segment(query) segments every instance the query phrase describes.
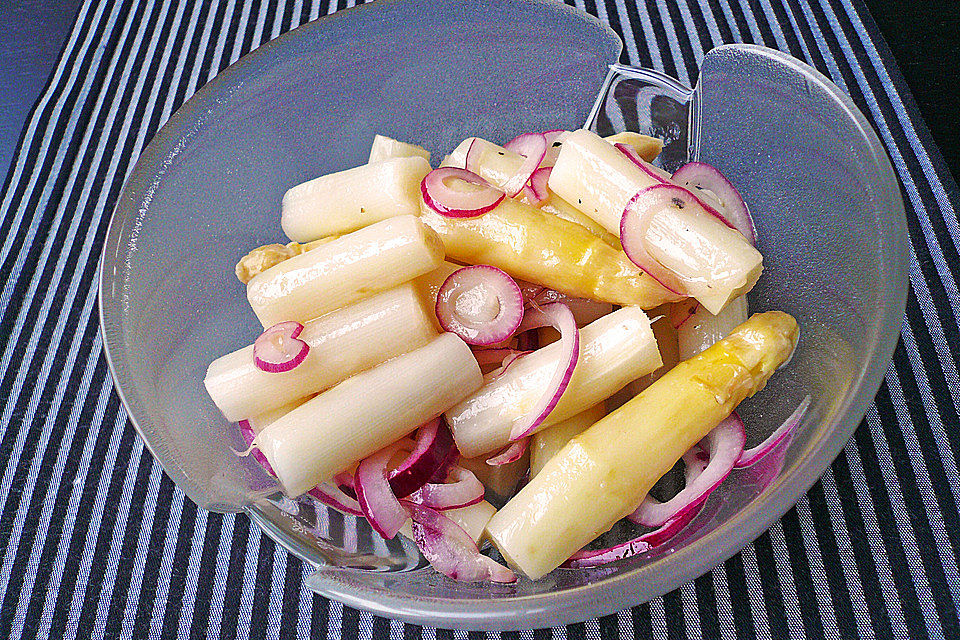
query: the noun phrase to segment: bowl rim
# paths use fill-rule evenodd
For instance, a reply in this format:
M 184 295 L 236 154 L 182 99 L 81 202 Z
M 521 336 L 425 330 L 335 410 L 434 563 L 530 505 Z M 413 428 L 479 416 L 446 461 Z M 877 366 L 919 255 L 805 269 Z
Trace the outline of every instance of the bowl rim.
M 402 596 L 350 581 L 350 570 L 323 566 L 306 578 L 307 586 L 322 595 L 358 609 L 415 624 L 496 631 L 567 624 L 610 613 L 651 600 L 702 575 L 740 551 L 797 503 L 838 455 L 872 403 L 897 344 L 908 296 L 910 253 L 906 218 L 899 180 L 888 155 L 870 123 L 848 96 L 818 70 L 782 52 L 757 45 L 722 45 L 750 49 L 794 68 L 844 106 L 871 146 L 879 173 L 892 181 L 890 206 L 895 222 L 885 245 L 882 264 L 890 266 L 892 295 L 882 323 L 870 339 L 871 354 L 857 373 L 844 400 L 824 423 L 824 435 L 812 443 L 807 455 L 780 475 L 775 483 L 766 489 L 764 500 L 755 500 L 716 529 L 691 544 L 668 555 L 675 570 L 666 574 L 654 570 L 659 563 L 624 571 L 592 583 L 555 592 L 472 601 L 450 598 Z M 129 184 L 143 174 L 148 160 L 174 137 L 180 138 L 183 107 L 195 108 L 242 67 L 251 64 L 317 22 L 343 19 L 346 15 L 405 0 L 380 0 L 344 10 L 305 24 L 270 41 L 236 61 L 197 91 L 158 131 L 135 164 L 112 212 L 98 266 L 98 314 L 103 349 L 116 391 L 129 418 L 148 450 L 180 489 L 193 499 L 199 487 L 169 456 L 157 454 L 155 441 L 147 436 L 120 381 L 122 344 L 115 344 L 106 328 L 105 291 L 112 284 L 107 277 L 107 261 L 122 248 L 118 242 Z M 543 5 L 587 21 L 623 44 L 611 27 L 578 8 L 542 0 L 524 0 L 529 3 Z M 285 547 L 273 532 L 259 524 L 254 504 L 238 509 L 232 505 L 200 504 L 207 509 L 225 512 L 244 510 L 261 531 Z

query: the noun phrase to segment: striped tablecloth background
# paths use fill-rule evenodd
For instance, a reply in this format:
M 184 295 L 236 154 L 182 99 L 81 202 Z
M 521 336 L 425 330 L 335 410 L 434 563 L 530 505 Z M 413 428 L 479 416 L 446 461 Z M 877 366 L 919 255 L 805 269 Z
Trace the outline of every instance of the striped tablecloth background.
M 29 118 L 0 196 L 0 600 L 0 637 L 444 638 L 468 635 L 400 624 L 343 607 L 303 589 L 304 567 L 255 530 L 245 516 L 223 516 L 200 511 L 167 479 L 138 439 L 112 387 L 96 325 L 96 265 L 112 206 L 140 150 L 180 104 L 227 65 L 270 38 L 354 2 L 294 0 L 91 0 L 83 4 L 53 74 Z M 958 331 L 960 257 L 959 195 L 870 16 L 858 0 L 653 0 L 603 3 L 577 0 L 576 4 L 608 23 L 625 39 L 628 62 L 660 69 L 688 84 L 694 80 L 702 53 L 721 43 L 751 42 L 777 48 L 812 64 L 851 95 L 879 132 L 903 184 L 913 250 L 912 287 L 902 339 L 875 403 L 844 452 L 799 504 L 754 543 L 712 572 L 653 602 L 565 628 L 501 635 L 526 638 L 772 638 L 960 637 L 960 525 Z

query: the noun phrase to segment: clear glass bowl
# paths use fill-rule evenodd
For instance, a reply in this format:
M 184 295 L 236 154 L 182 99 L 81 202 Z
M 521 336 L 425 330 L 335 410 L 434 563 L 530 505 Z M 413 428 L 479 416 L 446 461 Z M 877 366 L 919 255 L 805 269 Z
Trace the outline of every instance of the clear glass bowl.
M 874 132 L 849 99 L 817 71 L 777 52 L 750 46 L 721 47 L 706 56 L 696 91 L 654 72 L 613 66 L 622 48 L 618 37 L 596 20 L 558 3 L 534 1 L 392 0 L 372 3 L 313 22 L 256 50 L 205 86 L 169 120 L 141 156 L 116 206 L 102 257 L 100 294 L 102 337 L 118 390 L 133 423 L 168 475 L 200 507 L 221 512 L 246 512 L 273 539 L 317 569 L 307 580 L 312 590 L 350 605 L 411 622 L 448 627 L 496 629 L 543 627 L 581 620 L 649 600 L 701 575 L 761 533 L 814 483 L 857 426 L 880 383 L 900 328 L 907 288 L 907 237 L 901 196 L 893 170 Z M 238 458 L 231 449 L 242 448 L 237 428 L 222 417 L 204 391 L 202 381 L 208 362 L 253 340 L 260 331 L 232 269 L 237 258 L 253 246 L 280 240 L 279 203 L 286 188 L 322 174 L 362 164 L 375 132 L 423 144 L 438 159 L 464 137 L 476 134 L 502 143 L 521 131 L 582 127 L 584 122 L 604 132 L 627 127 L 667 138 L 666 167 L 694 158 L 715 164 L 739 186 L 755 215 L 767 269 L 749 300 L 752 310 L 781 309 L 797 316 L 804 333 L 793 363 L 744 409 L 751 444 L 775 426 L 809 393 L 812 407 L 778 466 L 745 470 L 723 486 L 696 521 L 664 548 L 593 570 L 558 570 L 539 581 L 504 585 L 458 583 L 435 574 L 406 540 L 384 542 L 361 520 L 273 493 L 276 483 L 249 458 Z

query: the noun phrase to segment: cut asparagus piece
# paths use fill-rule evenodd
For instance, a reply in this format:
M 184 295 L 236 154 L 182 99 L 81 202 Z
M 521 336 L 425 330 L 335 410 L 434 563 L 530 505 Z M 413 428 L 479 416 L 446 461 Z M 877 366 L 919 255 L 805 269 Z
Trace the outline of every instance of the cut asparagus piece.
M 664 207 L 650 218 L 645 238 L 648 253 L 684 281 L 687 294 L 701 302 L 711 313 L 717 313 L 732 299 L 750 291 L 762 272 L 762 256 L 742 235 L 699 207 L 694 210 Z M 627 203 L 641 190 L 659 183 L 658 179 L 640 169 L 626 155 L 592 132 L 580 129 L 566 138 L 548 182 L 550 189 L 604 226 L 609 231 L 619 236 L 620 224 Z
M 469 348 L 457 335 L 445 333 L 415 351 L 397 357 L 339 383 L 276 421 L 257 436 L 256 443 L 271 464 L 288 496 L 297 497 L 357 461 L 408 434 L 424 423 L 436 417 L 482 385 L 482 374 Z
M 255 434 L 258 434 L 271 424 L 294 409 L 306 402 L 311 396 L 299 398 L 281 406 L 247 418 L 248 423 Z
M 663 149 L 663 141 L 657 138 L 633 132 L 622 132 L 604 137 L 604 139 L 611 144 L 621 143 L 632 147 L 643 160 L 651 164 Z
M 570 440 L 584 431 L 606 415 L 604 403 L 600 402 L 584 411 L 533 434 L 530 441 L 530 478 L 535 477 L 550 459 L 558 453 Z
M 502 189 L 506 184 L 519 170 L 524 158 L 518 154 L 481 138 L 469 138 L 464 141 L 442 162 L 440 166 L 465 167 L 467 153 L 470 153 L 470 171 L 476 173 L 495 186 Z M 592 233 L 610 244 L 619 248 L 619 242 L 617 236 L 610 233 L 598 223 L 584 214 L 555 194 L 551 192 L 547 200 L 538 206 L 542 210 L 574 223 L 581 225 Z
M 305 322 L 334 309 L 357 301 L 398 285 L 437 268 L 443 259 L 443 246 L 436 234 L 413 216 L 401 216 L 382 221 L 280 262 L 253 278 L 247 285 L 247 298 L 264 327 L 290 320 Z
M 748 318 L 748 307 L 746 297 L 742 296 L 734 299 L 717 314 L 712 314 L 703 307 L 698 305 L 693 314 L 677 328 L 679 355 L 680 360 L 686 360 L 701 352 L 730 333 L 733 329 L 743 323 Z
M 372 144 L 368 162 L 371 163 L 381 162 L 393 158 L 420 157 L 429 162 L 430 158 L 430 152 L 420 146 L 399 141 L 389 137 L 377 134 Z
M 307 243 L 290 242 L 285 245 L 279 244 L 270 244 L 258 247 L 252 250 L 237 262 L 235 269 L 235 274 L 240 281 L 245 284 L 267 269 L 287 259 L 303 253 L 309 250 L 338 238 L 340 236 L 329 236 Z
M 509 198 L 505 198 L 496 208 L 478 217 L 456 219 L 442 216 L 423 204 L 421 219 L 438 233 L 444 245 L 448 258 L 470 264 L 484 264 L 498 267 L 513 277 L 536 283 L 572 296 L 623 305 L 635 305 L 645 308 L 680 299 L 634 265 L 623 252 L 604 242 L 582 227 Z
M 540 428 L 555 424 L 580 412 L 610 396 L 629 382 L 657 368 L 662 363 L 647 315 L 638 307 L 624 307 L 595 321 L 580 331 L 580 356 L 564 394 Z M 513 363 L 499 376 L 449 410 L 445 416 L 460 450 L 465 457 L 476 457 L 503 447 L 508 443 L 512 424 L 523 417 L 542 395 L 556 369 L 561 352 L 561 343 L 554 343 L 522 357 Z
M 444 510 L 442 514 L 452 520 L 463 529 L 472 538 L 474 542 L 479 544 L 488 522 L 496 511 L 496 507 L 484 500 L 475 504 L 460 508 Z M 412 529 L 411 520 L 407 520 L 400 528 L 399 533 L 412 540 L 414 539 Z
M 569 442 L 489 523 L 486 532 L 508 563 L 532 579 L 541 578 L 637 507 L 652 485 L 745 398 L 762 388 L 772 373 L 790 356 L 797 342 L 797 324 L 791 316 L 778 312 L 768 312 L 754 316 L 727 337 L 691 360 L 680 363 L 646 390 Z
M 294 369 L 280 373 L 268 373 L 254 365 L 253 344 L 221 357 L 209 366 L 204 382 L 209 394 L 228 420 L 235 421 L 262 413 L 317 392 L 388 359 L 421 347 L 438 334 L 432 321 L 413 285 L 408 283 L 331 312 L 306 323 L 298 339 L 307 343 L 310 349 L 305 359 Z
M 415 214 L 418 207 L 420 182 L 431 169 L 428 161 L 421 157 L 404 157 L 365 165 L 320 177 L 292 188 L 283 195 L 281 222 L 283 230 L 290 239 L 300 242 L 308 242 L 328 235 L 348 233 L 393 216 Z
M 454 272 L 463 267 L 461 266 L 444 260 L 439 267 L 423 275 L 416 278 L 413 282 L 419 293 L 427 309 L 432 320 L 437 323 L 435 311 L 439 289 L 449 276 Z
M 500 465 L 491 465 L 486 463 L 490 456 L 482 456 L 474 458 L 461 458 L 458 464 L 474 473 L 489 493 L 497 498 L 504 499 L 511 497 L 515 492 L 519 482 L 526 473 L 529 467 L 530 456 L 526 453 L 516 461 Z

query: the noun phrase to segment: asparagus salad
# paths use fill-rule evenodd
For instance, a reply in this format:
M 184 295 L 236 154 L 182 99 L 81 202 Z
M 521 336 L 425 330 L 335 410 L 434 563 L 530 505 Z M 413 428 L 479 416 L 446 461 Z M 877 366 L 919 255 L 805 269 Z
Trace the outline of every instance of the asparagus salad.
M 241 259 L 236 270 L 254 312 L 265 328 L 253 344 L 213 361 L 204 380 L 209 394 L 226 418 L 236 422 L 253 455 L 292 498 L 306 494 L 332 508 L 363 517 L 384 537 L 409 536 L 436 570 L 457 580 L 513 582 L 519 572 L 534 580 L 557 568 L 594 566 L 656 549 L 689 523 L 733 468 L 753 465 L 785 442 L 805 411 L 807 401 L 760 445 L 745 451 L 745 428 L 734 410 L 790 358 L 799 337 L 795 319 L 776 311 L 748 316 L 745 296 L 763 271 L 749 212 L 734 186 L 709 164 L 689 163 L 671 175 L 651 164 L 661 149 L 659 140 L 628 132 L 604 139 L 587 130 L 522 134 L 503 147 L 478 138 L 467 139 L 433 170 L 423 148 L 377 135 L 367 164 L 292 187 L 283 197 L 281 226 L 291 243 L 260 246 Z M 653 485 L 682 459 L 686 486 L 665 503 L 648 495 Z M 599 550 L 589 544 L 624 517 L 643 527 L 639 536 Z M 495 547 L 509 567 L 479 552 L 488 543 Z

